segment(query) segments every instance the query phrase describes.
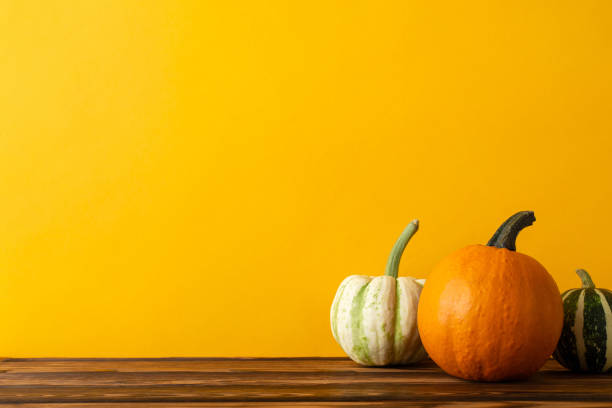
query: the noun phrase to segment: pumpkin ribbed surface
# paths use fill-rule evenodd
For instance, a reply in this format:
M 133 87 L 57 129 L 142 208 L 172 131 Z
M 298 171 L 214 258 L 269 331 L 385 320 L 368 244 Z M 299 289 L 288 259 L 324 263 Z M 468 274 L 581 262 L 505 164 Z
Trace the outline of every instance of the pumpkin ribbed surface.
M 525 378 L 537 371 L 554 351 L 562 329 L 563 319 L 561 300 L 557 285 L 541 264 L 529 256 L 506 249 L 480 245 L 472 245 L 459 250 L 442 260 L 429 276 L 422 292 L 418 310 L 418 325 L 422 341 L 430 357 L 449 374 L 466 379 L 490 381 Z

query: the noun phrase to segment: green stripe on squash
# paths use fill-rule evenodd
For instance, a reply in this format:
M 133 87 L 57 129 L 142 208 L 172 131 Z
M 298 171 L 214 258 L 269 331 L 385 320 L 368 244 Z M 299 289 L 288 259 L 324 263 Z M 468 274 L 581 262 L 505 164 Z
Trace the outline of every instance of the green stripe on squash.
M 600 297 L 594 289 L 589 288 L 585 290 L 584 305 L 584 324 L 583 333 L 585 348 L 585 359 L 587 367 L 587 371 L 600 372 L 604 367 L 606 360 L 606 321 L 604 312 Z
M 573 293 L 569 294 L 563 303 L 564 311 L 564 324 L 559 342 L 553 356 L 564 366 L 572 370 L 580 370 L 580 366 L 577 352 L 576 339 L 573 331 L 573 327 L 575 322 L 578 300 L 582 290 L 575 290 Z
M 362 313 L 364 306 L 365 294 L 369 283 L 367 283 L 362 287 L 354 298 L 351 310 L 351 326 L 353 346 L 353 354 L 360 360 L 367 364 L 372 364 L 369 354 L 367 337 L 365 336 L 364 329 L 362 322 Z

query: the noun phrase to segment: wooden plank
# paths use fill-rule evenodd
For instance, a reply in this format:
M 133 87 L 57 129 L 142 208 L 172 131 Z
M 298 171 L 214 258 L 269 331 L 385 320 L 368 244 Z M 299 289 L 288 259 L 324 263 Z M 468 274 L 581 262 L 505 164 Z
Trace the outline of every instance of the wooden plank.
M 263 386 L 320 385 L 341 385 L 346 384 L 377 385 L 382 383 L 400 385 L 461 385 L 475 387 L 482 387 L 488 385 L 469 382 L 440 373 L 389 372 L 359 373 L 348 371 L 341 371 L 321 373 L 315 371 L 299 372 L 264 372 L 252 371 L 248 372 L 226 373 L 192 371 L 143 372 L 103 371 L 96 372 L 90 371 L 77 372 L 7 372 L 0 374 L 0 386 L 124 386 L 137 385 L 141 386 L 168 385 L 188 385 L 221 386 L 227 385 L 244 386 L 254 385 Z M 587 389 L 584 387 L 611 385 L 605 377 L 584 375 L 580 376 L 559 375 L 540 373 L 525 382 L 508 383 L 512 388 L 517 384 L 527 389 L 531 387 L 549 387 L 548 389 L 562 388 L 566 390 L 570 388 Z M 489 388 L 497 385 L 489 383 Z
M 241 386 L 196 386 L 192 385 L 150 386 L 28 386 L 0 387 L 0 403 L 32 402 L 46 403 L 73 402 L 202 402 L 277 401 L 281 402 L 304 401 L 434 401 L 442 402 L 459 401 L 502 401 L 506 400 L 527 401 L 598 401 L 612 403 L 609 387 L 606 393 L 599 385 L 584 388 L 578 387 L 550 389 L 546 387 L 525 387 L 521 384 L 502 384 L 479 386 L 470 383 L 441 387 L 437 384 L 427 384 L 408 386 L 381 383 L 365 386 L 358 384 L 327 385 Z
M 254 385 L 265 386 L 343 384 L 350 383 L 355 384 L 382 383 L 396 384 L 425 383 L 433 384 L 458 383 L 462 380 L 433 373 L 428 373 L 417 376 L 408 376 L 404 373 L 377 373 L 365 375 L 351 372 L 320 373 L 314 372 L 262 372 L 216 373 L 180 371 L 158 372 L 123 372 L 101 371 L 99 372 L 41 372 L 13 373 L 7 372 L 0 375 L 0 386 L 17 386 L 21 385 L 38 386 L 77 386 L 85 384 L 89 386 L 162 385 L 184 384 L 189 385 L 239 385 L 243 386 Z
M 289 358 L 267 359 L 219 359 L 203 358 L 185 359 L 179 358 L 177 359 L 3 359 L 0 363 L 0 371 L 21 372 L 111 371 L 133 372 L 180 371 L 224 372 L 256 371 L 291 372 L 314 371 L 320 372 L 337 371 L 378 372 L 382 370 L 403 372 L 407 370 L 419 372 L 427 371 L 438 372 L 439 370 L 430 359 L 416 366 L 396 368 L 363 367 L 346 358 L 319 358 L 299 359 Z
M 325 372 L 348 371 L 362 373 L 396 372 L 401 373 L 421 373 L 428 372 L 440 374 L 440 369 L 430 360 L 426 360 L 416 365 L 401 367 L 366 367 L 358 365 L 347 358 L 310 358 L 244 359 L 246 358 L 232 359 L 197 358 L 185 359 L 181 358 L 171 359 L 5 359 L 0 360 L 0 372 L 81 372 L 90 371 L 95 372 L 106 371 L 129 372 L 158 372 L 181 371 L 220 372 L 234 373 L 242 371 L 247 372 L 301 372 L 308 371 Z M 541 371 L 567 371 L 554 360 L 549 360 Z
M 493 384 L 477 385 L 469 383 L 443 386 L 436 384 L 428 384 L 405 386 L 394 384 L 377 383 L 368 385 L 356 384 L 260 386 L 259 385 L 243 386 L 230 385 L 212 386 L 198 385 L 128 386 L 0 386 L 0 403 L 35 402 L 106 402 L 110 401 L 123 402 L 205 402 L 276 401 L 280 402 L 305 401 L 435 401 L 441 402 L 462 401 L 502 401 L 506 400 L 527 401 L 596 401 L 612 403 L 612 396 L 609 390 L 604 391 L 601 384 L 584 387 L 551 388 L 519 384 Z
M 540 406 L 552 402 L 566 402 L 581 406 L 612 406 L 612 375 L 582 375 L 569 372 L 552 360 L 537 374 L 527 381 L 500 383 L 478 383 L 465 381 L 446 375 L 429 360 L 415 367 L 381 368 L 362 367 L 346 359 L 47 359 L 4 359 L 0 364 L 0 407 L 26 403 L 32 406 L 98 406 L 149 406 L 184 406 L 189 403 L 199 406 L 238 406 L 245 403 L 272 406 L 337 406 L 357 402 L 371 406 L 431 406 L 458 403 L 462 406 L 511 406 L 508 401 L 525 406 Z
M 264 407 L 277 408 L 339 408 L 362 407 L 389 408 L 439 408 L 441 403 L 435 402 L 373 401 L 371 402 L 250 402 L 222 402 L 218 403 L 202 402 L 169 403 L 63 403 L 57 404 L 53 403 L 37 404 L 0 404 L 0 408 L 132 408 L 245 408 L 260 408 Z M 563 408 L 575 408 L 579 405 L 575 402 L 520 401 L 505 401 L 501 402 L 445 402 L 444 407 L 471 408 L 510 408 L 514 407 L 529 408 L 544 408 L 548 407 Z M 610 403 L 592 402 L 580 401 L 579 408 L 610 408 Z

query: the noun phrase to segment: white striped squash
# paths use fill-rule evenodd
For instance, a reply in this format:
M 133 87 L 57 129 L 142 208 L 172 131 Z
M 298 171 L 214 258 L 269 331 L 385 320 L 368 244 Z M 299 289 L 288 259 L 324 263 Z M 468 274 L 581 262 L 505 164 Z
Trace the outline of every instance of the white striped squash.
M 571 370 L 598 373 L 612 372 L 612 291 L 596 288 L 587 272 L 579 268 L 577 272 L 582 281 L 583 287 L 579 289 L 570 289 L 562 294 L 564 313 L 564 324 L 561 337 L 553 356 L 560 364 Z
M 398 269 L 401 256 L 409 240 L 418 228 L 418 220 L 414 220 L 406 228 L 394 246 L 388 261 L 385 275 L 376 277 L 357 275 L 348 276 L 341 284 L 335 296 L 331 309 L 330 316 L 332 333 L 335 339 L 350 358 L 359 364 L 373 366 L 396 365 L 415 363 L 425 357 L 426 353 L 421 343 L 417 327 L 417 305 L 424 281 L 408 277 L 397 278 Z

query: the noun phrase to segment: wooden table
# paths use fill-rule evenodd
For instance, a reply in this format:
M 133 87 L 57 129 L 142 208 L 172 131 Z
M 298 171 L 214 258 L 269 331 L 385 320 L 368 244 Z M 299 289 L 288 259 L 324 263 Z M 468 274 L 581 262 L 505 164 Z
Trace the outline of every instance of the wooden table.
M 411 368 L 368 368 L 359 366 L 345 358 L 214 359 L 208 358 L 171 358 L 167 359 L 4 359 L 0 361 L 0 407 L 95 407 L 99 408 L 156 407 L 331 407 L 367 406 L 382 407 L 428 407 L 452 405 L 458 407 L 556 406 L 561 407 L 612 407 L 612 375 L 578 375 L 565 370 L 552 360 L 538 373 L 528 381 L 503 383 L 477 383 L 460 380 L 446 375 L 429 360 Z

